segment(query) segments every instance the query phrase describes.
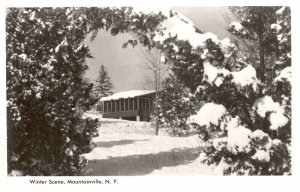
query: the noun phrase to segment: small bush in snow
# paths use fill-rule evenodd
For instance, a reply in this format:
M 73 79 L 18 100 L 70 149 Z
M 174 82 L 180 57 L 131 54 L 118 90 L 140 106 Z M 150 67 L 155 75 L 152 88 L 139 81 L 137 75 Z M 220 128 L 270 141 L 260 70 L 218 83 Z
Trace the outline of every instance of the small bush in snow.
M 189 94 L 189 90 L 181 83 L 179 81 L 175 76 L 171 75 L 163 81 L 162 86 L 162 90 L 159 94 L 159 101 L 158 110 L 153 110 L 154 113 L 158 113 L 157 115 L 153 114 L 152 122 L 158 121 L 160 125 L 167 127 L 170 135 L 175 136 L 186 136 L 192 131 L 189 126 L 187 126 L 186 122 L 187 118 L 191 115 L 192 111 L 194 111 L 194 98 Z

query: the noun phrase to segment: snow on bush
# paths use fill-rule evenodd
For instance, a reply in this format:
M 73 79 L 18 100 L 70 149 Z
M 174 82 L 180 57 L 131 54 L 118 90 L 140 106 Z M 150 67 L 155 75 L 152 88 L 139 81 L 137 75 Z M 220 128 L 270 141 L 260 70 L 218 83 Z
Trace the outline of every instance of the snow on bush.
M 223 83 L 223 77 L 217 77 L 214 83 L 217 87 L 221 86 Z
M 254 131 L 252 136 L 254 136 L 252 137 L 260 140 L 262 140 L 266 137 L 268 137 L 268 134 L 264 132 L 261 130 L 256 130 L 257 131 Z
M 218 69 L 218 68 L 212 65 L 211 64 L 209 61 L 205 61 L 203 64 L 204 70 L 204 79 L 211 84 L 215 84 L 218 88 L 223 82 L 223 78 L 229 75 L 230 73 L 229 71 L 223 68 L 222 69 Z M 221 75 L 221 77 L 217 77 L 220 75 Z
M 291 158 L 290 154 L 291 131 L 291 104 L 290 83 L 291 79 L 290 26 L 290 12 L 289 8 L 268 7 L 264 12 L 270 19 L 263 22 L 259 19 L 266 19 L 257 15 L 262 13 L 260 7 L 236 7 L 241 16 L 241 21 L 233 22 L 229 27 L 229 31 L 237 37 L 252 42 L 251 47 L 257 49 L 260 44 L 260 40 L 256 38 L 259 32 L 254 26 L 258 23 L 263 23 L 266 29 L 264 32 L 263 41 L 272 39 L 272 43 L 264 45 L 265 53 L 263 62 L 258 54 L 248 55 L 242 52 L 242 59 L 236 53 L 236 46 L 231 44 L 229 39 L 219 40 L 213 36 L 202 41 L 203 36 L 192 34 L 197 33 L 189 22 L 178 24 L 182 20 L 173 18 L 175 22 L 171 26 L 177 25 L 184 28 L 173 28 L 173 38 L 164 37 L 163 42 L 167 45 L 162 45 L 168 54 L 166 54 L 167 59 L 174 62 L 174 72 L 185 85 L 195 92 L 195 100 L 205 102 L 195 115 L 191 115 L 187 120 L 187 124 L 191 125 L 198 129 L 200 138 L 208 143 L 208 147 L 203 150 L 200 158 L 202 163 L 215 164 L 217 173 L 228 175 L 282 175 L 291 173 Z M 179 51 L 175 51 L 167 44 L 174 44 L 179 47 Z M 187 36 L 176 31 L 185 28 Z M 198 87 L 194 87 L 195 77 L 198 81 Z M 165 25 L 165 31 L 171 29 Z M 271 65 L 268 69 L 265 65 Z M 279 46 L 274 46 L 277 42 Z M 185 44 L 189 43 L 190 47 Z
M 230 163 L 226 162 L 224 158 L 222 158 L 214 170 L 214 172 L 218 175 L 223 175 L 224 171 L 230 169 L 234 167 L 234 165 Z
M 233 128 L 235 128 L 239 126 L 240 122 L 240 118 L 238 116 L 233 118 L 229 116 L 225 116 L 224 120 L 222 122 L 221 120 L 220 127 L 222 131 L 227 130 L 227 131 Z
M 199 125 L 200 126 L 210 126 L 211 124 L 214 125 L 218 125 L 219 123 L 220 118 L 226 113 L 226 110 L 224 106 L 222 105 L 217 104 L 213 103 L 207 103 L 199 110 L 197 114 L 192 116 L 188 119 L 188 123 L 194 123 Z
M 241 31 L 243 28 L 243 27 L 240 23 L 236 22 L 233 22 L 228 26 L 233 28 L 237 31 Z
M 278 24 L 274 23 L 272 24 L 271 25 L 271 29 L 275 30 L 277 33 L 283 28 Z
M 267 112 L 271 112 L 270 117 L 269 115 L 269 120 L 271 124 L 270 129 L 272 130 L 276 130 L 280 127 L 281 127 L 285 126 L 288 122 L 289 121 L 287 117 L 285 117 L 284 112 L 285 114 L 284 109 L 278 102 L 274 102 L 272 98 L 269 96 L 265 96 L 256 100 L 253 107 L 255 111 L 259 114 L 258 115 L 264 118 L 265 117 Z
M 291 82 L 292 75 L 292 71 L 291 67 L 287 67 L 285 68 L 281 71 L 281 72 L 279 76 L 274 79 L 274 82 L 286 81 Z
M 251 86 L 255 91 L 259 82 L 257 79 L 256 75 L 256 71 L 251 65 L 247 65 L 246 67 L 239 71 L 235 71 L 231 72 L 224 68 L 218 68 L 212 65 L 209 61 L 205 61 L 203 64 L 204 70 L 204 80 L 205 80 L 211 84 L 215 84 L 218 87 L 223 84 L 224 77 L 232 76 L 232 82 L 237 85 L 242 86 L 240 87 Z
M 23 172 L 21 171 L 16 170 L 12 170 L 10 174 L 9 172 L 9 176 L 23 176 Z
M 180 15 L 176 14 L 174 16 L 170 17 L 166 20 L 164 22 L 162 25 L 162 28 L 168 28 L 166 29 L 165 29 L 161 32 L 156 34 L 154 38 L 154 41 L 162 42 L 166 40 L 167 38 L 174 37 L 176 36 L 178 40 L 189 41 L 189 42 L 195 50 L 198 47 L 204 46 L 206 40 L 210 39 L 215 42 L 218 42 L 218 39 L 216 35 L 210 32 L 203 34 L 196 32 L 196 29 L 191 21 L 186 21 L 186 19 L 180 17 Z M 163 33 L 163 35 L 160 34 Z
M 270 159 L 270 153 L 264 150 L 256 150 L 256 153 L 250 158 L 255 159 L 257 160 L 260 161 L 268 162 Z
M 224 39 L 220 41 L 219 45 L 220 45 L 225 57 L 226 58 L 231 57 L 234 52 L 235 50 L 236 52 L 236 46 L 235 44 L 231 42 L 229 38 L 224 38 Z
M 235 21 L 231 23 L 228 27 L 229 31 L 238 36 L 242 37 L 247 35 L 248 33 L 248 32 L 244 26 L 239 22 L 238 22 Z
M 280 143 L 282 142 L 278 139 L 274 139 L 273 138 L 272 143 L 274 146 L 282 144 Z
M 195 27 L 192 21 L 187 18 L 179 12 L 174 10 L 170 10 L 171 16 L 165 15 L 168 18 L 161 24 L 159 32 L 156 33 L 153 39 L 156 42 L 162 43 L 169 38 L 175 37 L 179 40 L 184 41 L 188 41 L 191 46 L 195 49 L 200 48 L 206 48 L 206 41 L 210 40 L 216 44 L 220 45 L 226 57 L 230 57 L 235 50 L 235 44 L 231 43 L 228 37 L 220 41 L 216 35 L 210 32 L 202 33 L 197 32 Z M 175 46 L 176 53 L 177 51 Z
M 198 159 L 201 163 L 207 159 L 207 157 L 206 153 L 202 153 L 204 152 L 200 153 Z
M 285 126 L 289 121 L 289 120 L 285 115 L 281 113 L 275 112 L 276 113 L 271 113 L 271 114 L 269 118 L 271 124 L 270 129 L 272 130 L 276 130 L 281 127 Z
M 267 112 L 270 112 L 283 113 L 284 111 L 281 107 L 279 103 L 273 101 L 272 97 L 268 96 L 265 96 L 261 98 L 258 98 L 255 102 L 253 106 L 253 108 L 261 117 L 265 117 Z
M 228 139 L 227 137 L 222 137 L 224 138 L 216 138 L 214 139 L 212 144 L 214 148 L 218 151 L 221 151 L 222 149 L 227 147 Z
M 217 77 L 220 72 L 219 69 L 213 66 L 207 61 L 203 63 L 204 71 L 204 76 L 205 80 L 206 80 L 210 83 L 211 83 L 216 80 Z
M 248 65 L 248 66 L 241 70 L 237 72 L 231 72 L 232 77 L 233 75 L 233 79 L 232 81 L 237 85 L 239 85 L 243 87 L 248 85 L 252 85 L 253 90 L 256 90 L 258 82 L 256 75 L 256 70 L 250 65 Z
M 246 152 L 246 153 L 250 152 L 251 148 L 250 142 L 251 142 L 252 135 L 252 131 L 251 130 L 246 128 L 243 126 L 237 126 L 239 127 L 229 129 L 228 132 L 228 144 L 227 142 L 228 150 L 229 150 L 233 153 L 236 154 L 240 152 Z

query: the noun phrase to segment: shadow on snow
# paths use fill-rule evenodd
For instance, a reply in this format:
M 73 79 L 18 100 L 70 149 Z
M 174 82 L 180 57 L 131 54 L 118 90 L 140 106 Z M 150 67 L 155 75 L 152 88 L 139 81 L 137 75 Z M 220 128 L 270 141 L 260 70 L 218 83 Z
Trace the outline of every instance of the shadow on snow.
M 132 144 L 136 142 L 137 141 L 148 141 L 148 139 L 143 139 L 141 140 L 126 140 L 112 141 L 102 142 L 104 141 L 99 142 L 95 142 L 96 146 L 98 147 L 109 148 L 114 146 L 123 145 Z
M 157 154 L 136 155 L 132 155 L 123 157 L 112 157 L 108 159 L 94 160 L 90 160 L 88 166 L 87 164 L 86 170 L 91 170 L 93 171 L 84 175 L 103 176 L 126 176 L 145 175 L 150 173 L 155 170 L 160 169 L 164 167 L 174 166 L 186 164 L 194 160 L 198 157 L 199 152 L 199 148 L 176 148 L 166 152 L 161 152 Z

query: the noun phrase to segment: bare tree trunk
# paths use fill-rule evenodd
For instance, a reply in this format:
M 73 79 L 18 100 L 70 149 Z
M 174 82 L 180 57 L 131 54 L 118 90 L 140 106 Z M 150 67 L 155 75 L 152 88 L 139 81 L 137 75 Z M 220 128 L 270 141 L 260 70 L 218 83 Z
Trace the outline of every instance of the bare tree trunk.
M 264 83 L 265 81 L 265 63 L 264 58 L 265 60 L 264 56 L 265 57 L 264 53 L 264 49 L 262 44 L 263 40 L 262 36 L 261 38 L 260 45 L 260 65 L 261 75 L 260 79 L 261 77 L 261 82 Z
M 263 29 L 264 25 L 262 15 L 263 14 L 262 11 L 264 10 L 260 9 L 259 11 L 260 31 L 258 35 L 259 35 L 259 43 L 260 59 L 260 64 L 261 76 L 260 74 L 261 82 L 264 83 L 265 81 L 265 60 L 264 56 L 265 58 L 264 49 L 264 36 L 263 38 L 264 33 Z
M 159 70 L 158 71 L 157 58 L 155 62 L 156 63 L 155 70 L 155 90 L 156 94 L 155 95 L 156 99 L 155 97 L 156 103 L 155 101 L 156 105 L 155 108 L 156 112 L 157 113 L 155 113 L 157 117 L 155 118 L 158 118 L 159 114 L 158 113 L 158 74 L 157 74 Z M 155 135 L 158 135 L 159 129 L 159 123 L 157 119 L 156 123 L 156 126 Z
M 161 61 L 161 56 L 160 52 L 156 49 L 145 51 L 140 47 L 140 51 L 141 51 L 143 57 L 147 59 L 146 65 L 146 69 L 150 71 L 151 71 L 154 76 L 152 76 L 150 81 L 151 85 L 151 89 L 155 89 L 156 94 L 155 95 L 155 105 L 153 110 L 154 110 L 155 117 L 157 120 L 159 116 L 158 111 L 159 113 L 159 103 L 160 93 L 161 83 L 165 75 L 168 73 L 169 67 L 164 65 Z M 159 131 L 159 120 L 153 123 L 155 123 L 155 135 L 158 135 Z
M 158 135 L 159 129 L 159 125 L 157 121 L 156 123 L 156 126 L 155 135 L 159 136 Z
M 259 66 L 260 74 L 259 74 L 262 85 L 263 84 L 265 83 L 265 58 L 264 41 L 264 33 L 263 29 L 264 25 L 262 15 L 263 14 L 262 11 L 264 10 L 260 9 L 259 12 L 260 26 L 259 30 L 260 29 L 258 36 L 259 40 Z M 261 87 L 260 92 L 260 94 L 263 94 L 263 87 Z

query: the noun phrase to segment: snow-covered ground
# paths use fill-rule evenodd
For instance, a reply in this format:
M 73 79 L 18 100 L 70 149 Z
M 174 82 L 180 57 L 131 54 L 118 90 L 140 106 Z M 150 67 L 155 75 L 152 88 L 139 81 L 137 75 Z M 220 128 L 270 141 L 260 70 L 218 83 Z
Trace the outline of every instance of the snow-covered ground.
M 95 175 L 93 176 L 105 175 L 109 176 L 116 175 L 124 176 L 137 175 L 214 175 L 213 171 L 211 167 L 201 164 L 198 158 L 200 142 L 196 135 L 188 137 L 173 137 L 167 136 L 166 130 L 161 130 L 159 136 L 154 135 L 154 130 L 148 122 L 137 122 L 114 119 L 107 119 L 101 118 L 101 127 L 99 127 L 99 137 L 93 139 L 97 147 L 90 153 L 85 155 L 89 161 L 88 165 L 86 168 L 86 175 Z M 85 115 L 94 118 L 100 117 L 96 114 L 87 114 Z

